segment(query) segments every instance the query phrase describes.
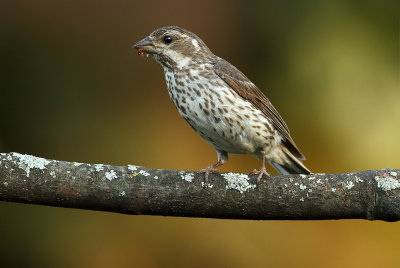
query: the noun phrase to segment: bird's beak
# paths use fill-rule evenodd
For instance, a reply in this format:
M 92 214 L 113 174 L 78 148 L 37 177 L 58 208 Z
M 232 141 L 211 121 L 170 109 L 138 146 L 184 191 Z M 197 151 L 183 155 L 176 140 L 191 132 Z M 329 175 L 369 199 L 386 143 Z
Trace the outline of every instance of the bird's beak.
M 141 49 L 144 52 L 151 54 L 156 52 L 154 44 L 149 38 L 150 37 L 147 37 L 145 38 L 133 45 L 133 48 L 137 49 Z

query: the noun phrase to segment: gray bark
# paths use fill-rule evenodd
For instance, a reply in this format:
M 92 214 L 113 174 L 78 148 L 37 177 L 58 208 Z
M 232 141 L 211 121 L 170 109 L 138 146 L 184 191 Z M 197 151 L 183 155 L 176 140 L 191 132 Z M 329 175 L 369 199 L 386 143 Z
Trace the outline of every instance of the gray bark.
M 2 154 L 0 156 L 0 201 L 6 201 L 113 212 L 128 214 L 135 214 L 235 219 L 276 220 L 366 219 L 373 220 L 397 221 L 400 217 L 400 170 L 372 170 L 343 174 L 281 175 L 263 179 L 258 189 L 255 188 L 256 178 L 245 174 L 232 173 L 210 174 L 208 189 L 204 184 L 204 173 L 183 171 L 152 169 L 136 166 L 114 166 L 98 164 L 86 164 L 45 159 L 16 153 Z

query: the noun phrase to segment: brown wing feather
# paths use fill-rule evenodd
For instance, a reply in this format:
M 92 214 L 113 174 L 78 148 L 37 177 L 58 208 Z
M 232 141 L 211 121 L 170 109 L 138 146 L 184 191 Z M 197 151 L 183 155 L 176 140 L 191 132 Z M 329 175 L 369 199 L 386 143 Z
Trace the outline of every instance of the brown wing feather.
M 214 72 L 220 77 L 240 96 L 250 102 L 264 113 L 271 120 L 273 125 L 283 137 L 283 142 L 293 155 L 303 160 L 305 159 L 304 155 L 299 150 L 292 139 L 288 128 L 282 118 L 266 96 L 239 70 L 228 62 L 218 57 L 214 64 Z

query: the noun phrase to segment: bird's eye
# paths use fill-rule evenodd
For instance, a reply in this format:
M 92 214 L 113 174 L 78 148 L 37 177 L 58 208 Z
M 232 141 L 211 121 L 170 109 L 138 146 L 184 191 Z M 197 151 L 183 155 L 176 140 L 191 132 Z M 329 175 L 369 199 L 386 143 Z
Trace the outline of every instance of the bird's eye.
M 164 42 L 168 44 L 172 42 L 172 37 L 167 35 L 168 36 L 165 36 L 163 40 L 164 40 Z

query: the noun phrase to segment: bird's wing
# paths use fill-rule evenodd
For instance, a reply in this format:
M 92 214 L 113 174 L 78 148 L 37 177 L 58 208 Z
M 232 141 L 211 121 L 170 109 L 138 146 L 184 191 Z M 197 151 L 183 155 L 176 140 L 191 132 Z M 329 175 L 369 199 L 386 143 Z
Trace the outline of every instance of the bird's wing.
M 283 137 L 283 142 L 293 155 L 300 159 L 305 159 L 304 155 L 299 150 L 292 139 L 288 128 L 282 118 L 266 96 L 239 70 L 231 64 L 223 59 L 219 58 L 214 62 L 214 72 L 221 78 L 240 96 L 251 103 L 257 108 L 261 110 L 272 122 L 273 125 Z

